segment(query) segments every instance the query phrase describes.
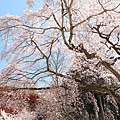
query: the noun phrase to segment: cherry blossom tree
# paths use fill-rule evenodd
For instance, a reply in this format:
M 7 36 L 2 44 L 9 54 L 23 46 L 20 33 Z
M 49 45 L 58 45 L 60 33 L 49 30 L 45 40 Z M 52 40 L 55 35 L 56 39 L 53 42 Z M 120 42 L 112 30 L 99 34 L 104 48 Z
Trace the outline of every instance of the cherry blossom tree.
M 119 23 L 120 15 L 120 4 L 119 0 L 77 0 L 44 0 L 44 4 L 42 8 L 38 9 L 37 11 L 33 11 L 29 9 L 25 11 L 23 16 L 17 16 L 7 15 L 0 18 L 0 35 L 1 41 L 5 46 L 2 52 L 1 59 L 7 60 L 7 67 L 2 71 L 1 75 L 1 79 L 5 79 L 7 83 L 7 81 L 21 81 L 28 82 L 33 84 L 54 80 L 54 85 L 50 87 L 63 88 L 61 91 L 66 90 L 71 88 L 71 83 L 74 84 L 72 88 L 69 93 L 71 92 L 71 100 L 82 93 L 83 94 L 85 90 L 86 92 L 84 95 L 88 98 L 86 104 L 82 98 L 81 101 L 89 106 L 90 99 L 94 101 L 93 104 L 96 117 L 95 119 L 98 119 L 97 99 L 102 100 L 102 95 L 109 96 L 107 99 L 115 100 L 115 104 L 119 103 L 120 99 L 119 93 L 120 75 L 119 67 L 120 65 L 120 21 Z M 66 104 L 62 104 L 62 109 L 69 119 L 73 120 L 75 118 L 66 111 Z M 34 6 L 34 0 L 27 0 L 27 4 L 28 4 L 30 8 Z M 103 117 L 100 119 L 105 119 L 103 114 L 107 114 L 102 109 L 109 109 L 101 106 L 101 113 Z M 64 103 L 62 99 L 63 98 L 58 98 Z M 112 113 L 109 110 L 105 110 L 110 113 Z M 60 92 L 56 89 L 56 93 Z M 78 104 L 76 103 L 76 110 Z M 81 96 L 76 99 L 83 97 Z M 62 92 L 59 93 L 62 95 Z M 68 102 L 71 103 L 72 101 Z

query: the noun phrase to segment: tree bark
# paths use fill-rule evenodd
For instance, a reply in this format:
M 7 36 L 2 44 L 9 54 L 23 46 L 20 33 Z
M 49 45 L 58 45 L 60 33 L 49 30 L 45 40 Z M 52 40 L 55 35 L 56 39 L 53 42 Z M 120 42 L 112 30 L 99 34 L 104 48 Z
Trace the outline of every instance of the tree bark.
M 100 109 L 100 120 L 105 120 L 104 111 L 104 109 L 102 103 L 101 97 L 102 96 L 98 95 L 99 99 Z

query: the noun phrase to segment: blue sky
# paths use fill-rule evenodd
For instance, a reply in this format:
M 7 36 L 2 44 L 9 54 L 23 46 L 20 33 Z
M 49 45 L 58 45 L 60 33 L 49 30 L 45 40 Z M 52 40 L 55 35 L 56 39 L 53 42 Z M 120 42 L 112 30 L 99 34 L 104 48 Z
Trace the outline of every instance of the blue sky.
M 8 14 L 15 15 L 23 15 L 23 11 L 29 8 L 27 4 L 26 5 L 26 0 L 1 0 L 0 3 L 0 16 L 5 16 L 3 15 L 10 13 Z M 40 7 L 42 6 L 42 2 L 37 2 L 39 1 L 35 0 L 35 7 L 34 5 L 33 10 L 35 10 Z
M 23 14 L 23 10 L 28 8 L 28 5 L 27 5 L 25 0 L 1 0 L 0 3 L 0 16 L 3 16 L 8 13 L 14 15 L 22 15 Z
M 29 8 L 27 4 L 26 5 L 26 0 L 0 0 L 0 16 L 3 16 L 7 14 L 16 15 L 22 16 L 24 12 L 24 10 L 28 9 Z M 38 3 L 40 2 L 37 2 L 37 0 L 35 0 L 35 6 L 31 9 L 36 10 L 38 8 L 42 6 L 42 2 Z M 0 62 L 0 73 L 1 71 L 5 66 L 5 63 L 7 63 L 3 60 L 1 61 Z M 3 43 L 0 43 L 0 47 L 1 45 Z M 1 47 L 0 49 L 1 51 Z

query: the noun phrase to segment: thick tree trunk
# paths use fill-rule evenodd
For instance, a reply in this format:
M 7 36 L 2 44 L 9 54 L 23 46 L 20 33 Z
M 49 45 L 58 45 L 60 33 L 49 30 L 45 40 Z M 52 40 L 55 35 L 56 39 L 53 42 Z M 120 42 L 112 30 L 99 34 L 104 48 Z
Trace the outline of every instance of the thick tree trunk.
M 89 120 L 92 120 L 92 118 L 90 114 L 89 115 Z
M 98 95 L 99 99 L 100 109 L 100 120 L 105 120 L 104 111 L 102 103 L 101 97 L 102 96 Z

